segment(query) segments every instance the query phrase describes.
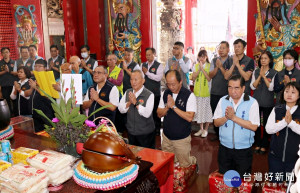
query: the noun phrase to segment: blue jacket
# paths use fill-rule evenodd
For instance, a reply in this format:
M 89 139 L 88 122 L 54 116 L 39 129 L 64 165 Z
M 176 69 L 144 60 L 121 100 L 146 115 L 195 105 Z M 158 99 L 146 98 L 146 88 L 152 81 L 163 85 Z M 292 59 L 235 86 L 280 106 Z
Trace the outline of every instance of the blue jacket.
M 220 143 L 224 146 L 231 149 L 245 149 L 251 147 L 254 141 L 254 138 L 255 132 L 244 128 L 230 120 L 228 120 L 225 124 L 220 127 L 219 132 L 220 139 Z M 246 94 L 244 94 L 244 96 L 235 113 L 237 117 L 241 118 L 244 120 L 249 120 L 249 112 L 252 105 L 255 101 L 256 100 L 252 97 L 251 97 Z M 221 100 L 222 116 L 225 116 L 225 111 L 228 106 L 232 106 L 233 108 L 233 105 L 229 99 L 229 98 L 228 94 L 220 99 Z

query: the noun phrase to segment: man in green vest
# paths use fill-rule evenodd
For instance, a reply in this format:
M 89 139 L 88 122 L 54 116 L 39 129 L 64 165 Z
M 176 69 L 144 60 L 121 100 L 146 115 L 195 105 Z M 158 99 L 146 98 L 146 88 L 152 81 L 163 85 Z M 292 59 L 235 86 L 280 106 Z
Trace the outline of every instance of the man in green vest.
M 108 74 L 108 80 L 116 86 L 117 86 L 118 89 L 120 93 L 120 96 L 124 95 L 123 94 L 123 70 L 117 66 L 116 67 L 117 57 L 115 54 L 109 54 L 107 58 L 107 62 L 108 68 L 107 66 Z

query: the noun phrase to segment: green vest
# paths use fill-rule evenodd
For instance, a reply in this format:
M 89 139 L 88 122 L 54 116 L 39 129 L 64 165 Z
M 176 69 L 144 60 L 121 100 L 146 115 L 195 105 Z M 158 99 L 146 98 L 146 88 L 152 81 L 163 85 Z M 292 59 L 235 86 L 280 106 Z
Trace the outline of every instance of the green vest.
M 200 71 L 200 72 L 194 83 L 194 93 L 196 97 L 209 97 L 210 95 L 209 89 L 209 85 L 208 81 L 202 71 Z M 209 74 L 210 67 L 210 63 L 205 63 L 205 69 L 204 69 L 207 74 Z M 195 67 L 195 72 L 197 72 L 199 68 L 199 62 Z
M 109 77 L 113 79 L 117 80 L 118 77 L 120 72 L 121 72 L 121 68 L 120 68 L 117 66 L 115 66 L 113 70 L 110 72 Z M 122 96 L 123 94 L 123 82 L 120 86 L 116 86 Z M 108 72 L 109 74 L 109 67 L 107 67 Z

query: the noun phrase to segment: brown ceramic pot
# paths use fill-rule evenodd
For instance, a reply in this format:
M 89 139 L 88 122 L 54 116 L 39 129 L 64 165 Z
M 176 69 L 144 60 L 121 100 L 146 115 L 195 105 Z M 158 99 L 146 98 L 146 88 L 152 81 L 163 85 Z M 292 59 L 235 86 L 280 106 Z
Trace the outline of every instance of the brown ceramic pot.
M 84 149 L 82 153 L 82 159 L 84 164 L 90 169 L 97 172 L 103 173 L 103 172 L 120 170 L 132 164 L 138 162 L 136 157 L 122 139 L 114 134 L 102 132 L 97 132 L 90 136 L 84 144 Z
M 10 111 L 7 103 L 5 99 L 0 99 L 0 130 L 4 130 L 5 129 L 9 126 L 10 122 Z

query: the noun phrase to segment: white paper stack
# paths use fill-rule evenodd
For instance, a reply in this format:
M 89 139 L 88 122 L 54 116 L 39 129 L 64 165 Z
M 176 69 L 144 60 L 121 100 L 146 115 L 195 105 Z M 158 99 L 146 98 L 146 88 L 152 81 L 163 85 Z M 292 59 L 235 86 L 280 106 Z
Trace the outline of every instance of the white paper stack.
M 1 192 L 2 193 L 13 193 L 11 192 L 18 193 L 28 193 L 47 192 L 48 180 L 50 179 L 47 177 L 47 173 L 46 171 L 41 169 L 37 169 L 33 167 L 19 163 L 5 170 L 0 174 Z
M 59 185 L 63 183 L 72 177 L 73 173 L 73 168 L 72 170 L 71 166 L 75 160 L 76 159 L 72 156 L 54 151 L 50 150 L 45 150 L 34 156 L 27 159 L 27 162 L 33 167 L 47 171 L 47 175 L 49 179 L 49 184 L 55 186 Z

